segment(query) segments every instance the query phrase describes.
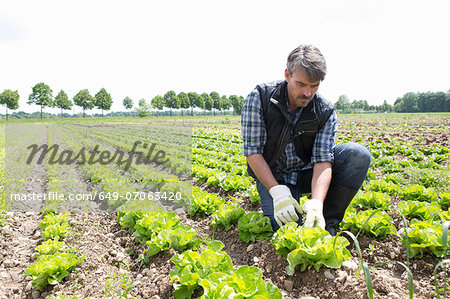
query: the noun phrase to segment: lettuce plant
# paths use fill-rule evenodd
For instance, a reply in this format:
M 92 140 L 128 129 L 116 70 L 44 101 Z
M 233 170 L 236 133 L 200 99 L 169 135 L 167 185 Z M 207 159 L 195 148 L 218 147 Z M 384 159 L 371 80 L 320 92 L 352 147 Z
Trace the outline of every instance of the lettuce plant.
M 354 209 L 348 208 L 343 220 L 340 224 L 341 229 L 347 229 L 353 232 L 356 232 L 362 229 L 364 233 L 370 236 L 374 236 L 380 238 L 385 238 L 389 234 L 395 235 L 397 232 L 393 224 L 392 223 L 392 219 L 389 215 L 382 211 L 376 210 L 369 210 L 361 211 L 357 213 Z
M 43 219 L 39 225 L 42 231 L 42 236 L 43 240 L 54 239 L 61 239 L 65 237 L 69 233 L 70 227 L 68 223 L 70 216 L 64 213 L 62 214 L 56 214 L 50 213 L 45 215 Z
M 181 226 L 181 223 L 179 218 L 175 213 L 171 212 L 152 212 L 145 214 L 140 220 L 139 218 L 136 222 L 134 235 L 137 242 L 144 242 L 151 239 L 158 234 L 161 230 L 175 228 Z
M 137 212 L 118 212 L 117 216 L 117 220 L 120 225 L 124 228 L 129 230 L 132 232 L 136 231 L 135 230 L 136 221 L 142 218 L 147 213 Z
M 232 224 L 237 224 L 239 219 L 245 214 L 245 210 L 241 208 L 237 202 L 233 202 L 235 203 L 221 205 L 219 209 L 215 211 L 212 215 L 211 221 L 211 225 L 215 228 L 222 228 L 226 230 L 231 229 Z
M 288 275 L 293 275 L 295 270 L 296 266 L 300 265 L 300 272 L 312 266 L 317 272 L 322 265 L 331 268 L 340 268 L 343 262 L 351 258 L 351 254 L 346 247 L 350 244 L 346 238 L 339 236 L 332 237 L 328 232 L 318 227 L 308 228 L 301 226 L 293 222 L 289 222 L 280 228 L 274 235 L 270 242 L 276 247 L 276 253 L 281 254 L 288 260 L 289 264 L 286 270 Z
M 67 245 L 63 242 L 49 239 L 40 245 L 35 248 L 38 252 L 39 256 L 44 255 L 48 255 L 66 251 L 67 249 Z
M 435 202 L 430 203 L 417 201 L 407 200 L 409 201 L 401 201 L 398 206 L 399 210 L 399 213 L 403 214 L 406 218 L 419 218 L 423 220 L 431 219 L 436 220 L 440 218 L 440 214 L 441 210 L 439 204 Z
M 281 299 L 282 295 L 277 287 L 270 283 L 265 283 L 262 278 L 262 273 L 260 269 L 252 266 L 242 266 L 230 274 L 222 272 L 216 272 L 212 273 L 204 279 L 200 280 L 199 284 L 203 287 L 204 293 L 200 298 L 205 299 L 239 298 L 268 298 Z
M 369 185 L 367 187 L 368 191 L 369 190 L 388 193 L 390 195 L 394 195 L 398 193 L 399 187 L 393 182 L 382 179 L 378 181 L 374 180 L 370 181 Z
M 448 209 L 450 206 L 450 192 L 442 192 L 439 196 L 440 200 L 439 201 L 440 205 L 445 209 Z
M 52 214 L 47 214 L 40 223 L 39 226 L 42 231 L 46 231 L 45 230 L 48 226 L 56 224 L 60 224 L 67 223 L 70 218 L 70 216 L 69 215 L 64 213 L 60 214 L 56 214 L 50 213 Z
M 172 258 L 175 268 L 170 274 L 171 280 L 174 284 L 173 296 L 177 299 L 184 298 L 190 298 L 196 289 L 203 289 L 203 294 L 200 298 L 213 298 L 217 299 L 226 298 L 272 298 L 281 299 L 281 293 L 275 286 L 270 283 L 265 284 L 262 278 L 262 272 L 258 268 L 249 266 L 242 266 L 237 269 L 234 269 L 230 256 L 222 250 L 224 246 L 220 241 L 212 241 L 200 252 L 189 250 L 177 255 Z
M 416 219 L 412 219 L 409 227 L 406 228 L 406 233 L 402 237 L 402 244 L 406 247 L 409 257 L 417 257 L 422 258 L 424 254 L 428 253 L 438 257 L 444 257 L 443 234 L 443 226 L 442 222 L 429 220 L 425 221 L 420 221 Z M 446 247 L 450 248 L 450 238 L 448 238 Z
M 271 238 L 274 233 L 271 224 L 270 219 L 262 214 L 257 212 L 250 212 L 240 218 L 238 222 L 239 236 L 242 241 L 247 243 L 251 241 L 253 242 L 257 240 L 267 240 Z
M 436 193 L 433 189 L 429 188 L 424 188 L 426 187 L 416 184 L 411 184 L 413 185 L 408 185 L 400 192 L 400 196 L 407 200 L 414 200 L 425 201 L 429 202 L 436 201 L 438 197 Z
M 197 214 L 204 215 L 210 215 L 220 207 L 225 201 L 225 199 L 221 197 L 214 193 L 210 193 L 202 190 L 198 187 L 192 187 L 192 198 L 188 208 L 188 213 L 191 217 Z
M 68 223 L 64 222 L 65 223 L 57 223 L 46 226 L 45 230 L 43 230 L 42 235 L 42 239 L 45 240 L 51 239 L 54 240 L 58 240 L 63 238 L 67 236 L 69 232 L 70 228 L 70 226 Z
M 355 206 L 362 207 L 360 208 L 372 209 L 389 210 L 391 206 L 391 200 L 389 195 L 384 193 L 378 192 L 370 191 L 360 194 L 358 194 L 356 198 L 352 201 L 352 205 Z
M 175 267 L 170 273 L 171 281 L 174 282 L 174 289 L 173 294 L 176 299 L 181 298 L 190 298 L 195 290 L 200 288 L 199 280 L 206 278 L 210 273 L 224 272 L 226 273 L 233 270 L 233 266 L 231 258 L 227 253 L 222 251 L 224 245 L 219 241 L 212 241 L 200 252 L 189 250 L 175 256 L 170 260 L 174 263 Z
M 43 255 L 38 258 L 34 263 L 27 267 L 24 274 L 26 276 L 32 276 L 32 286 L 37 290 L 42 291 L 47 284 L 53 285 L 57 284 L 63 280 L 63 278 L 79 264 L 83 261 L 84 257 L 77 257 L 76 255 L 67 253 L 59 253 L 52 255 Z
M 196 237 L 198 231 L 188 226 L 182 226 L 174 229 L 170 228 L 161 230 L 156 236 L 152 237 L 153 238 L 145 243 L 148 245 L 147 257 L 149 257 L 157 254 L 161 251 L 166 251 L 172 248 L 180 252 L 182 252 L 188 249 L 197 249 L 202 241 Z

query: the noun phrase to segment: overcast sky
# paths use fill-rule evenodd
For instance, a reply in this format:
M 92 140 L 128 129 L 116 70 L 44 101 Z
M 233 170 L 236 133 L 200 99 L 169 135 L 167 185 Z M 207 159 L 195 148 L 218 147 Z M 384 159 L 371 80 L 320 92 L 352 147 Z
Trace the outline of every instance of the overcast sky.
M 169 90 L 201 93 L 215 91 L 222 95 L 246 95 L 259 83 L 282 79 L 287 56 L 292 49 L 303 43 L 317 45 L 327 60 L 328 72 L 318 91 L 333 102 L 344 93 L 351 99 L 366 100 L 371 104 L 380 105 L 385 99 L 392 105 L 396 98 L 410 91 L 446 91 L 450 89 L 449 1 L 274 1 L 248 1 L 242 0 L 213 1 L 111 1 L 85 0 L 70 1 L 56 0 L 0 1 L 0 93 L 5 89 L 18 90 L 20 95 L 19 111 L 38 111 L 39 107 L 26 105 L 32 86 L 39 82 L 49 84 L 55 96 L 62 88 L 72 98 L 80 89 L 88 89 L 93 96 L 103 87 L 113 96 L 113 111 L 123 110 L 122 101 L 125 96 L 131 97 L 136 105 L 140 98 L 148 100 Z M 78 112 L 82 109 L 77 107 L 71 112 Z M 48 112 L 58 111 L 46 108 Z

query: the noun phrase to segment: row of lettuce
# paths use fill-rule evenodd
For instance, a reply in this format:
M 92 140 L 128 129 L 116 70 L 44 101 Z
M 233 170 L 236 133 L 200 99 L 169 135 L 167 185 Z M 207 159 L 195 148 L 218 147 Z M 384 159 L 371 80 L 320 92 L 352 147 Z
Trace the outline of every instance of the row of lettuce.
M 34 249 L 37 251 L 36 260 L 26 268 L 24 275 L 32 277 L 32 286 L 39 291 L 43 291 L 49 285 L 55 285 L 61 283 L 65 277 L 83 262 L 85 256 L 78 256 L 76 251 L 64 242 L 65 238 L 72 233 L 71 227 L 69 223 L 70 219 L 70 215 L 65 212 L 59 212 L 59 205 L 63 203 L 65 204 L 69 201 L 45 201 L 40 210 L 44 216 L 38 225 L 41 230 L 42 243 Z M 47 187 L 47 192 L 57 192 L 62 195 L 72 187 L 69 184 L 76 181 L 75 178 L 67 177 L 63 180 L 63 175 L 61 166 L 57 163 L 54 164 L 46 163 L 45 167 L 46 171 Z M 49 147 L 58 142 L 53 134 L 48 134 L 47 140 Z M 64 209 L 68 209 L 67 205 Z
M 62 213 L 63 214 L 48 213 L 42 220 L 39 225 L 41 232 L 43 243 L 34 249 L 38 252 L 36 259 L 32 264 L 28 266 L 24 273 L 25 276 L 32 276 L 32 285 L 36 290 L 43 291 L 47 285 L 55 285 L 59 283 L 84 260 L 84 256 L 79 256 L 64 242 L 64 238 L 70 233 L 70 226 L 68 222 L 70 217 L 68 214 Z

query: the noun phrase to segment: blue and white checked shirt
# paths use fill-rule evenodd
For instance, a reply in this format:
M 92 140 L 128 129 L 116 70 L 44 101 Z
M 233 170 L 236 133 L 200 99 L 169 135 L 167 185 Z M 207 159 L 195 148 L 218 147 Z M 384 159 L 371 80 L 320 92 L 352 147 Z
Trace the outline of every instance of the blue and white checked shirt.
M 280 156 L 275 165 L 274 171 L 283 179 L 285 183 L 296 185 L 297 181 L 297 175 L 300 170 L 304 170 L 312 168 L 313 164 L 320 162 L 334 162 L 334 153 L 335 141 L 334 139 L 337 128 L 337 122 L 336 113 L 334 112 L 317 134 L 313 148 L 311 162 L 305 165 L 296 152 L 293 142 L 287 144 L 284 151 Z M 255 88 L 247 97 L 243 105 L 241 116 L 241 121 L 243 140 L 243 155 L 246 156 L 254 154 L 262 154 L 267 139 L 263 113 L 258 90 Z M 294 125 L 301 115 L 302 108 L 298 108 L 292 113 L 288 103 L 286 102 L 290 118 L 291 132 L 293 131 Z

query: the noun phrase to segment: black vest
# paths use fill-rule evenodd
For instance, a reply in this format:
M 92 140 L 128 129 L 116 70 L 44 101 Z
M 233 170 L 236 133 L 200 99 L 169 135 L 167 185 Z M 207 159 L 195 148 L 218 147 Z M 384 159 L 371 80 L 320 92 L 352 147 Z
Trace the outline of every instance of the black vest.
M 277 178 L 274 168 L 277 160 L 288 143 L 293 140 L 295 149 L 297 154 L 306 165 L 311 162 L 312 150 L 317 132 L 323 127 L 333 112 L 334 108 L 333 104 L 316 93 L 306 107 L 304 107 L 299 118 L 295 124 L 293 135 L 290 129 L 287 107 L 287 81 L 281 81 L 274 84 L 262 84 L 257 86 L 260 96 L 267 136 L 266 144 L 264 148 L 263 155 L 274 175 Z M 252 177 L 257 178 L 248 165 L 247 170 Z

